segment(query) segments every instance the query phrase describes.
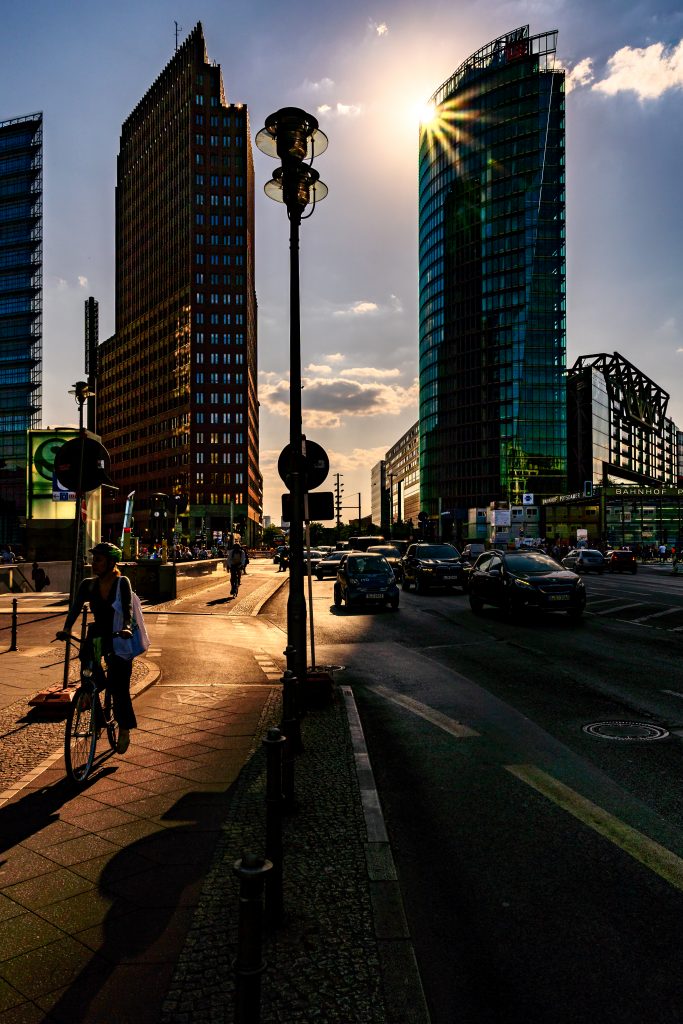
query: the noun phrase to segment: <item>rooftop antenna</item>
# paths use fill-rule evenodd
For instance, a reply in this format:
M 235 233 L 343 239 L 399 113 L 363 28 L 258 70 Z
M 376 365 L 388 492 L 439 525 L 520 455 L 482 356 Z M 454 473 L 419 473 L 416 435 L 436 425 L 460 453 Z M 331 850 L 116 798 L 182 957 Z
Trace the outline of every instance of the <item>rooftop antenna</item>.
M 179 25 L 178 21 L 174 21 L 175 29 L 175 51 L 178 52 L 178 45 L 179 35 L 182 31 L 182 26 Z

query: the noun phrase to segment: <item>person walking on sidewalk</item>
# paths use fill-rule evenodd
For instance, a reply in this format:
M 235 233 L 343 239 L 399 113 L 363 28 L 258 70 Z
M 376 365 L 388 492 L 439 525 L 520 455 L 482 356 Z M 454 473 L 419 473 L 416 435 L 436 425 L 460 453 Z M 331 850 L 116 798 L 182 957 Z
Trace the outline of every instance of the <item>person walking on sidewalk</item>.
M 57 639 L 67 640 L 84 604 L 88 603 L 95 619 L 88 629 L 88 641 L 99 638 L 107 668 L 107 687 L 112 695 L 115 717 L 119 725 L 118 753 L 124 753 L 130 744 L 130 730 L 135 728 L 137 724 L 130 694 L 132 661 L 120 657 L 114 653 L 113 643 L 114 603 L 119 591 L 123 616 L 123 627 L 117 635 L 129 639 L 132 635 L 132 593 L 130 581 L 121 574 L 116 564 L 122 557 L 121 549 L 110 543 L 102 542 L 91 549 L 93 577 L 82 582 L 66 618 L 63 630 L 57 633 Z
M 236 542 L 229 551 L 227 562 L 230 573 L 231 587 L 231 596 L 236 596 L 239 589 L 240 581 L 244 563 L 244 553 L 240 543 Z

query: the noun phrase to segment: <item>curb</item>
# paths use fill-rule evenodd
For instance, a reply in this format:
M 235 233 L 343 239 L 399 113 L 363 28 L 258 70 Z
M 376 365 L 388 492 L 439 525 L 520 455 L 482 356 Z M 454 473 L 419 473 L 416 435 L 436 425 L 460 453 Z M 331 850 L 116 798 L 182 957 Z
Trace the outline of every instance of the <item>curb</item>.
M 364 846 L 369 882 L 369 891 L 378 949 L 385 1005 L 389 1016 L 387 1024 L 430 1024 L 431 1020 L 410 934 L 397 874 L 366 745 L 359 714 L 350 686 L 341 686 L 340 690 L 346 710 L 367 836 Z

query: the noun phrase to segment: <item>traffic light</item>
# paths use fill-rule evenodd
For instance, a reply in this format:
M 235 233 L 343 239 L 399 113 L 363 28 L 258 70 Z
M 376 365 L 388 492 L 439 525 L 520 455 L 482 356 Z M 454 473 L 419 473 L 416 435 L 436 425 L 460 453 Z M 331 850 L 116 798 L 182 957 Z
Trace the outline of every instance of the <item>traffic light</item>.
M 158 492 L 150 495 L 150 520 L 149 527 L 151 538 L 155 543 L 160 543 L 166 535 L 166 529 L 168 514 L 169 500 L 169 496 L 164 493 Z
M 589 480 L 584 482 L 584 487 L 583 491 L 584 497 L 593 498 L 593 482 Z

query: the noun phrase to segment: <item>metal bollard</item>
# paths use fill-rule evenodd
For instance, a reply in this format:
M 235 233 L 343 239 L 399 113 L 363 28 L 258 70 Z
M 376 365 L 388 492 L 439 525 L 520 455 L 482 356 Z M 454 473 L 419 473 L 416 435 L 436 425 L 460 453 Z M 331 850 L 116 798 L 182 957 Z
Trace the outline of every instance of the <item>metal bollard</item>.
M 303 752 L 299 719 L 297 711 L 297 698 L 298 680 L 292 671 L 286 670 L 282 677 L 282 717 L 280 728 L 285 737 L 286 741 L 283 753 L 282 774 L 282 780 L 284 803 L 285 810 L 292 812 L 295 806 L 294 768 L 296 757 Z
M 259 1024 L 261 1004 L 261 976 L 266 966 L 262 956 L 263 908 L 262 896 L 265 879 L 273 866 L 271 862 L 254 854 L 244 852 L 240 861 L 236 861 L 233 869 L 240 881 L 239 915 L 238 920 L 238 948 L 235 963 L 235 1024 Z
M 12 601 L 11 635 L 10 651 L 17 651 L 17 614 L 18 602 L 15 597 Z
M 283 808 L 282 774 L 283 749 L 287 741 L 277 726 L 269 729 L 266 737 L 262 742 L 266 749 L 266 838 L 265 855 L 272 862 L 273 870 L 266 878 L 265 897 L 266 918 L 270 926 L 274 927 L 281 923 L 283 916 L 283 845 L 282 830 Z

